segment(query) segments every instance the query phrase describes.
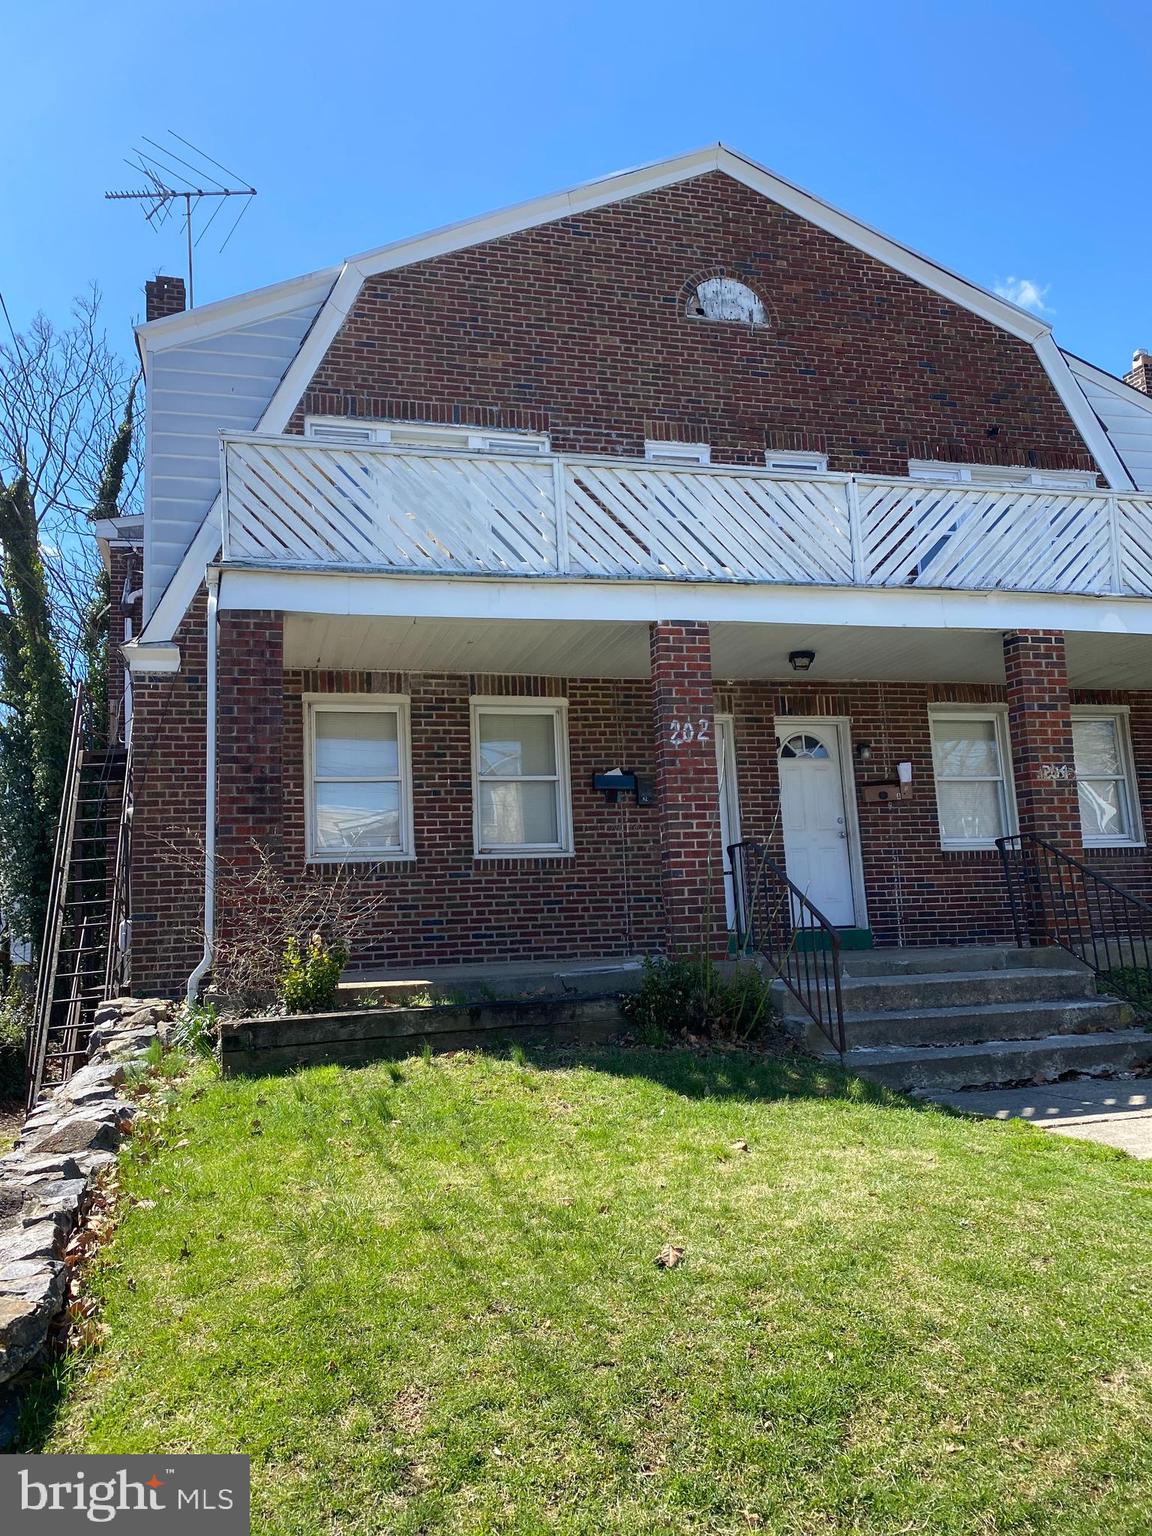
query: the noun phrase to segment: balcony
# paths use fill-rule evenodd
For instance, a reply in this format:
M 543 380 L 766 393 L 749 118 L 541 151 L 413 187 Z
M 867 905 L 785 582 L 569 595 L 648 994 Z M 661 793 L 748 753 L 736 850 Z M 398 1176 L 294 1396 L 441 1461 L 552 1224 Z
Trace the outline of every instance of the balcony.
M 1152 596 L 1152 496 L 1124 492 L 954 485 L 860 475 L 783 476 L 745 468 L 652 465 L 636 460 L 482 453 L 327 444 L 301 438 L 228 434 L 223 439 L 223 560 L 240 566 L 458 576 L 557 577 L 615 581 L 726 583 Z

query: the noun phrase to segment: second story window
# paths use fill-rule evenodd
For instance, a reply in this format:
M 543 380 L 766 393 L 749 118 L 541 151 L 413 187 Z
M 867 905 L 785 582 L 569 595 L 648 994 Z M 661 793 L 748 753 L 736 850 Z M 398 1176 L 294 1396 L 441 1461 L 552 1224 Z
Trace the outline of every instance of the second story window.
M 706 465 L 710 463 L 710 445 L 702 442 L 689 442 L 648 440 L 645 444 L 645 459 L 653 463 Z
M 1060 489 L 1095 489 L 1099 479 L 1094 471 L 1041 469 L 1022 466 L 1007 466 L 913 459 L 909 461 L 908 474 L 911 479 L 953 484 L 990 485 L 1016 485 Z
M 305 437 L 330 442 L 373 444 L 416 449 L 423 448 L 533 456 L 547 453 L 551 447 L 546 434 L 501 430 L 486 430 L 475 427 L 428 425 L 403 422 L 371 421 L 334 417 L 307 417 L 305 423 Z
M 804 475 L 802 474 L 823 474 L 827 472 L 828 462 L 826 454 L 786 450 L 774 450 L 768 449 L 765 456 L 766 467 L 774 473 Z

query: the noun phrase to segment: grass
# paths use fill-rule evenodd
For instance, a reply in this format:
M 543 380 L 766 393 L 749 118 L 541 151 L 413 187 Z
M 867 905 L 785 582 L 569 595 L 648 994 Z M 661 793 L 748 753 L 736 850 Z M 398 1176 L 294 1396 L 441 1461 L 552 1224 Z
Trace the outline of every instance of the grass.
M 109 1331 L 105 1347 L 65 1374 L 56 1415 L 34 1442 L 47 1452 L 244 1451 L 251 1455 L 258 1536 L 688 1533 L 820 1536 L 824 1533 L 1146 1533 L 1152 1493 L 1152 1167 L 1015 1123 L 975 1122 L 913 1105 L 811 1063 L 726 1054 L 602 1050 L 531 1060 L 460 1055 L 348 1070 L 320 1067 L 286 1079 L 216 1081 L 200 1068 L 156 1133 L 135 1143 L 123 1173 L 133 1204 L 90 1277 Z M 653 1263 L 666 1243 L 685 1248 L 675 1269 Z

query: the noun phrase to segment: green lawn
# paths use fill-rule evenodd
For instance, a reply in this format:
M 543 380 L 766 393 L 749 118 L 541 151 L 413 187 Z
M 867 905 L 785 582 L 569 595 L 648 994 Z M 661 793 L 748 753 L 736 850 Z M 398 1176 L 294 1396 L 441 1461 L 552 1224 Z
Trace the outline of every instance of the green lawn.
M 1015 1124 L 978 1123 L 911 1106 L 814 1065 L 723 1055 L 601 1050 L 525 1062 L 463 1055 L 257 1081 L 194 1078 L 152 1143 L 143 1137 L 126 1161 L 125 1184 L 138 1199 L 94 1273 L 109 1340 L 68 1382 L 45 1451 L 244 1451 L 252 1455 L 257 1534 L 591 1533 L 874 1533 L 1147 1533 L 1152 1515 L 1152 1167 Z M 668 1242 L 685 1248 L 680 1266 L 663 1271 L 653 1261 Z

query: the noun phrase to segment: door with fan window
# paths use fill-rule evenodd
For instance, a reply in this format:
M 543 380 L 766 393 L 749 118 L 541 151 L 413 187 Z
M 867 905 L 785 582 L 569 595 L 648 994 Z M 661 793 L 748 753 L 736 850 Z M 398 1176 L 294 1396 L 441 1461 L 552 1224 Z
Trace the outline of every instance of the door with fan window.
M 839 731 L 835 723 L 789 719 L 777 721 L 781 816 L 788 877 L 835 927 L 853 927 L 857 920 L 851 842 L 852 831 L 845 800 Z

